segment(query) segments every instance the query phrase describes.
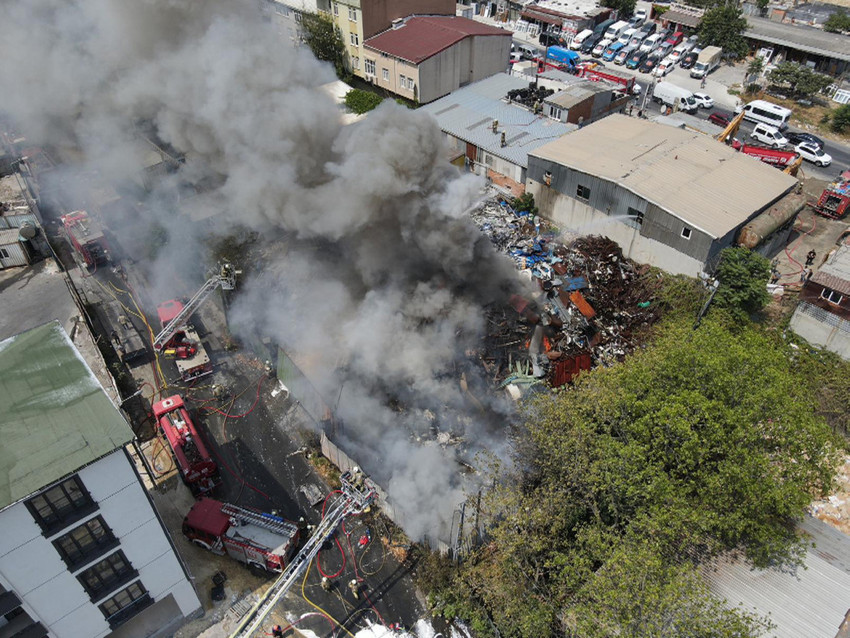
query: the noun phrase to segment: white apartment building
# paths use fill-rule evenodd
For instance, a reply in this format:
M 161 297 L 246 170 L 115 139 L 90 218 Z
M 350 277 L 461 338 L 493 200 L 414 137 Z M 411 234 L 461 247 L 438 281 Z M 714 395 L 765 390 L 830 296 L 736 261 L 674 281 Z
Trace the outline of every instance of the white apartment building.
M 0 342 L 0 520 L 0 637 L 41 638 L 77 638 L 169 636 L 187 618 L 201 611 L 201 603 L 125 447 L 135 436 L 59 323 L 55 321 Z

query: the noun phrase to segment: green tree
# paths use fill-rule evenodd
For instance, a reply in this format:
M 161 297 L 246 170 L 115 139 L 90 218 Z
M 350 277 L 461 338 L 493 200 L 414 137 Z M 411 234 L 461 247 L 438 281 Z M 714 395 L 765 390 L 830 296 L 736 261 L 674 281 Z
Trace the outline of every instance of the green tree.
M 712 302 L 717 306 L 727 309 L 736 320 L 743 321 L 751 314 L 759 311 L 769 302 L 771 297 L 766 287 L 771 271 L 770 263 L 766 258 L 746 248 L 735 247 L 723 249 L 720 254 L 720 262 L 715 273 L 720 285 Z
M 526 406 L 526 422 L 514 432 L 516 456 L 511 470 L 499 474 L 482 510 L 488 514 L 490 542 L 460 568 L 450 595 L 463 601 L 455 609 L 475 609 L 476 618 L 491 619 L 503 636 L 568 636 L 747 637 L 761 635 L 764 622 L 726 609 L 700 584 L 699 563 L 728 550 L 739 550 L 758 566 L 799 562 L 802 544 L 793 527 L 813 497 L 828 490 L 838 456 L 836 442 L 821 418 L 815 415 L 808 391 L 789 367 L 788 350 L 778 337 L 749 324 L 731 330 L 718 318 L 708 318 L 699 331 L 691 331 L 689 320 L 666 325 L 658 341 L 620 365 L 584 374 L 574 386 L 555 395 L 541 395 Z
M 828 19 L 824 22 L 823 27 L 825 31 L 838 33 L 843 32 L 850 31 L 850 16 L 843 9 L 839 9 L 830 15 Z
M 747 70 L 747 74 L 751 76 L 759 76 L 764 69 L 764 58 L 760 56 L 757 56 L 752 59 L 748 65 Z
M 302 17 L 303 39 L 316 57 L 320 60 L 332 63 L 339 78 L 345 78 L 347 74 L 344 65 L 345 48 L 340 31 L 334 24 L 330 17 L 322 14 L 304 12 Z
M 538 214 L 538 208 L 536 207 L 533 194 L 529 192 L 526 192 L 521 195 L 513 199 L 511 203 L 512 207 L 518 212 L 528 212 L 530 215 L 534 215 Z
M 768 79 L 775 84 L 789 87 L 796 95 L 811 96 L 823 90 L 832 83 L 833 79 L 828 76 L 814 72 L 813 70 L 806 66 L 791 62 L 782 62 L 768 74 Z
M 838 107 L 829 115 L 829 123 L 831 130 L 837 133 L 844 133 L 850 131 L 850 104 L 846 104 Z
M 383 100 L 383 98 L 372 92 L 359 89 L 353 89 L 346 93 L 345 102 L 346 106 L 353 112 L 357 114 L 362 114 L 372 110 L 378 106 Z
M 729 3 L 714 6 L 708 9 L 701 19 L 698 29 L 701 46 L 712 45 L 722 47 L 724 53 L 732 54 L 738 58 L 745 56 L 748 51 L 748 45 L 743 35 L 748 26 L 746 19 L 737 3 Z
M 603 6 L 616 10 L 620 19 L 627 19 L 633 15 L 636 4 L 636 0 L 603 0 Z

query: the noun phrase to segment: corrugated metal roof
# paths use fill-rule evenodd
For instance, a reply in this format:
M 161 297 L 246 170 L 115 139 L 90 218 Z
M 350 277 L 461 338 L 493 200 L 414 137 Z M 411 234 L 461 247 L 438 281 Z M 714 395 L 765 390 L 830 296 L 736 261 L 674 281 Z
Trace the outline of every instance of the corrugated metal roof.
M 0 509 L 18 501 L 133 440 L 133 433 L 117 409 L 110 401 L 92 372 L 57 321 L 55 321 L 0 342 L 0 491 Z
M 720 238 L 738 226 L 753 214 L 781 196 L 796 185 L 796 179 L 747 155 L 742 154 L 710 137 L 697 132 L 665 126 L 641 119 L 615 114 L 606 117 L 568 135 L 533 151 L 532 155 L 614 182 L 662 208 L 713 237 Z
M 545 101 L 564 108 L 570 108 L 580 103 L 598 93 L 612 92 L 612 88 L 608 83 L 593 82 L 588 80 L 584 80 L 579 82 L 574 83 L 563 90 L 549 97 Z
M 512 32 L 458 16 L 414 16 L 409 18 L 399 27 L 390 29 L 368 39 L 363 43 L 367 47 L 396 57 L 417 64 L 433 56 L 469 36 L 512 36 Z
M 746 16 L 749 27 L 744 33 L 745 37 L 765 42 L 782 45 L 792 49 L 811 53 L 829 58 L 850 61 L 850 44 L 847 36 L 837 33 L 830 33 L 817 28 L 781 23 L 769 19 L 750 16 Z
M 850 538 L 816 519 L 807 516 L 800 527 L 810 535 L 816 547 L 807 552 L 804 568 L 797 569 L 795 573 L 773 569 L 757 570 L 745 563 L 728 557 L 718 560 L 714 566 L 703 571 L 712 593 L 726 600 L 728 607 L 742 606 L 745 610 L 768 616 L 777 625 L 770 635 L 779 638 L 833 638 L 850 606 L 850 574 L 847 562 L 850 555 Z
M 701 20 L 701 16 L 688 13 L 676 9 L 672 9 L 664 13 L 664 21 L 695 28 L 698 26 Z
M 457 138 L 473 144 L 491 154 L 527 169 L 528 153 L 578 128 L 572 124 L 562 123 L 531 112 L 505 100 L 508 90 L 528 88 L 528 81 L 505 74 L 498 74 L 462 88 L 419 109 L 434 116 L 443 131 Z M 505 131 L 507 144 L 504 148 L 500 146 L 500 133 Z M 493 119 L 498 120 L 498 133 L 492 133 L 491 126 Z
M 20 232 L 18 228 L 14 228 L 12 229 L 6 229 L 0 230 L 0 245 L 6 245 L 11 244 L 18 243 L 19 239 L 19 232 Z
M 842 245 L 836 251 L 830 258 L 818 271 L 812 278 L 812 281 L 842 293 L 850 295 L 850 246 Z

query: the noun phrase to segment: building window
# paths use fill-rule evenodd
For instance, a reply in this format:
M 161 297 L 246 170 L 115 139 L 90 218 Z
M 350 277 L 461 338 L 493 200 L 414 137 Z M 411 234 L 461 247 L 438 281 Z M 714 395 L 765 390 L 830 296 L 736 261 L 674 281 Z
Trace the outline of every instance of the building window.
M 51 533 L 63 528 L 96 510 L 96 506 L 78 477 L 74 476 L 52 487 L 31 499 L 26 504 L 36 521 L 41 527 L 45 534 Z
M 830 303 L 835 304 L 840 304 L 843 299 L 843 295 L 842 295 L 836 291 L 825 288 L 821 292 L 821 297 Z
M 334 2 L 332 3 L 333 7 L 333 14 L 334 16 L 338 16 L 339 14 L 339 10 L 338 3 Z
M 628 216 L 626 220 L 625 220 L 627 224 L 637 228 L 641 228 L 644 218 L 644 213 L 636 209 L 629 207 L 628 210 Z
M 561 121 L 562 115 L 562 109 L 551 105 L 549 107 L 549 117 L 554 120 Z
M 408 90 L 413 91 L 415 90 L 415 84 L 412 78 L 408 78 Z
M 401 88 L 405 88 L 407 87 L 407 83 L 406 78 L 404 75 L 400 75 L 399 78 L 399 84 Z
M 683 227 L 681 234 L 682 237 L 689 240 L 691 237 L 691 233 L 692 233 L 691 229 L 687 227 Z
M 350 33 L 350 43 L 354 46 L 359 46 L 359 35 L 356 33 Z
M 376 71 L 376 65 L 374 60 L 366 59 L 364 61 L 365 73 L 368 75 L 375 75 Z
M 357 19 L 357 10 L 358 9 L 349 7 L 348 12 L 350 21 L 356 21 Z
M 590 189 L 587 187 L 582 185 L 578 185 L 576 194 L 578 199 L 585 200 L 583 201 L 588 201 L 590 197 Z
M 101 516 L 97 516 L 58 538 L 53 543 L 61 557 L 68 567 L 72 569 L 87 563 L 104 554 L 111 549 L 117 546 L 118 542 Z
M 389 81 L 389 73 L 388 69 L 384 68 L 382 71 L 383 80 L 385 81 Z
M 153 599 L 148 594 L 141 582 L 137 581 L 100 605 L 98 606 L 112 629 L 118 626 L 146 607 L 153 603 Z
M 296 23 L 301 24 L 302 22 L 302 14 L 296 12 L 294 15 L 294 19 Z
M 354 57 L 353 58 L 353 68 L 355 69 L 359 69 L 360 67 L 360 58 L 356 56 Z
M 10 257 L 10 253 L 4 248 L 0 248 L 0 258 L 5 259 L 9 259 Z
M 82 572 L 77 577 L 93 602 L 100 599 L 120 586 L 134 579 L 138 574 L 127 559 L 123 552 L 119 550 Z

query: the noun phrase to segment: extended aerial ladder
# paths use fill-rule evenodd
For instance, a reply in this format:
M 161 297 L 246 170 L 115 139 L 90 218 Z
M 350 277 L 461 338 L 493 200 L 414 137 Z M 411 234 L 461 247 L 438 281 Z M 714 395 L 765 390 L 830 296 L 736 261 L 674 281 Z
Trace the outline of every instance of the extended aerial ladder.
M 363 512 L 376 498 L 376 491 L 358 468 L 341 476 L 341 496 L 324 516 L 321 522 L 300 552 L 293 559 L 277 580 L 244 617 L 229 638 L 248 638 L 258 630 L 266 617 L 278 602 L 288 591 L 314 558 L 326 540 L 330 538 L 340 523 L 345 517 Z
M 236 275 L 240 273 L 229 263 L 224 263 L 219 267 L 219 272 L 208 279 L 205 283 L 196 293 L 168 323 L 155 338 L 153 344 L 156 351 L 160 353 L 178 331 L 186 324 L 192 315 L 220 285 L 223 290 L 234 290 L 236 282 Z

